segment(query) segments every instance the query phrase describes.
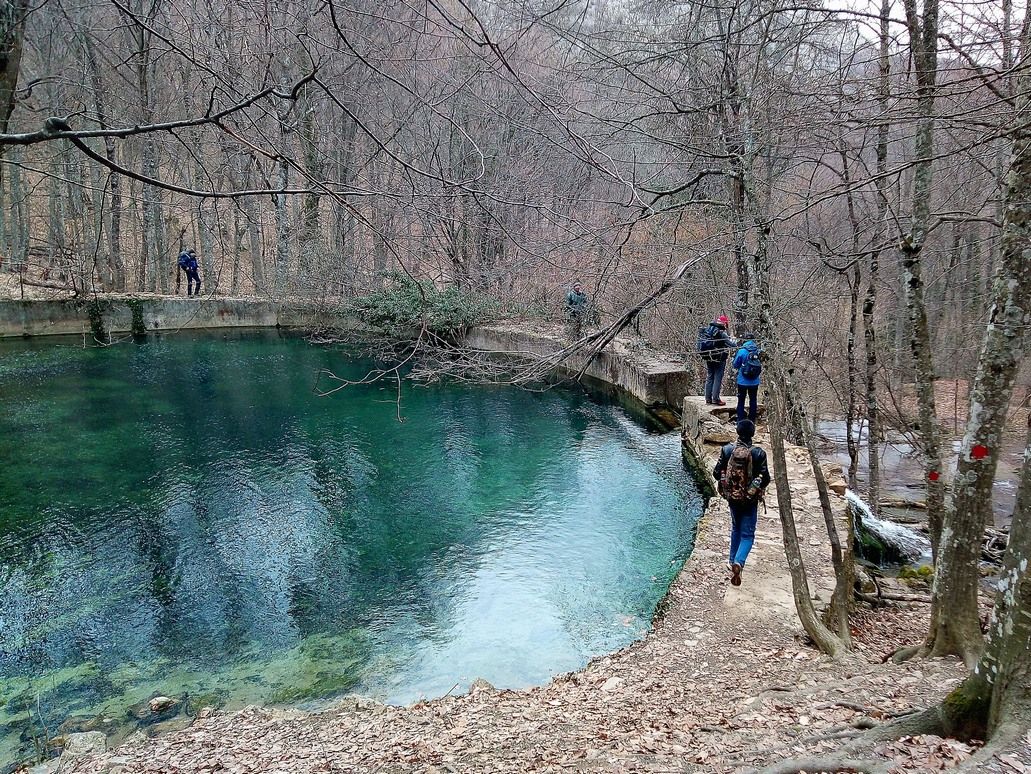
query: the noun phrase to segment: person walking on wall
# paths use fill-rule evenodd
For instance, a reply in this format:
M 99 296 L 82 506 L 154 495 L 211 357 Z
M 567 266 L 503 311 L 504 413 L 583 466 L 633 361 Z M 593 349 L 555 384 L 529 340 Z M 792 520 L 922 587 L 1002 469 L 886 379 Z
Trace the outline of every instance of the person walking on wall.
M 737 423 L 737 442 L 725 445 L 713 472 L 720 495 L 728 501 L 731 517 L 731 527 L 729 553 L 732 586 L 740 586 L 743 569 L 754 542 L 759 505 L 771 480 L 766 453 L 761 447 L 753 445 L 755 426 L 752 421 L 745 419 Z
M 698 349 L 699 355 L 706 366 L 707 372 L 704 390 L 705 404 L 723 406 L 727 404 L 721 399 L 722 385 L 728 357 L 735 343 L 727 331 L 729 323 L 727 316 L 721 315 L 699 330 Z
M 738 349 L 732 364 L 737 373 L 737 385 L 738 397 L 736 415 L 738 422 L 746 418 L 755 423 L 757 416 L 757 403 L 758 389 L 761 379 L 762 366 L 759 347 L 752 334 L 746 334 L 744 344 Z M 745 410 L 746 397 L 748 402 L 747 418 Z

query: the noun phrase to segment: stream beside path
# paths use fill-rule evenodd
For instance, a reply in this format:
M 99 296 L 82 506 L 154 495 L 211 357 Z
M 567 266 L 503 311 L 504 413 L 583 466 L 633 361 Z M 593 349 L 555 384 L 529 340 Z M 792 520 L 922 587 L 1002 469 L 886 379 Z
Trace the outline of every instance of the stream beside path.
M 878 509 L 881 516 L 905 523 L 923 523 L 926 519 L 922 506 L 924 499 L 924 487 L 922 463 L 913 445 L 901 434 L 891 433 L 879 450 L 882 475 L 881 496 L 883 500 L 913 503 L 912 508 L 893 505 Z M 1011 520 L 1014 507 L 1024 446 L 1018 438 L 1010 437 L 1005 440 L 993 488 L 993 510 L 995 527 L 1006 526 Z M 844 420 L 818 420 L 816 428 L 821 445 L 821 454 L 825 460 L 840 464 L 846 471 L 849 463 Z M 867 438 L 864 426 L 861 444 L 858 478 L 861 487 L 868 481 L 868 455 Z M 961 438 L 951 439 L 950 454 L 947 464 L 947 475 L 951 476 L 955 471 Z

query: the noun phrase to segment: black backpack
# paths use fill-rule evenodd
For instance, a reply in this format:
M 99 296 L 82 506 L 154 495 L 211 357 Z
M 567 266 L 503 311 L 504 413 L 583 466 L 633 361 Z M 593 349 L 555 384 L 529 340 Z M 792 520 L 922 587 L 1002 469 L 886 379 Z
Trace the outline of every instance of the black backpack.
M 716 333 L 714 324 L 700 327 L 698 337 L 697 350 L 703 361 L 710 362 L 714 362 L 718 357 L 717 349 L 719 343 L 715 337 Z
M 752 380 L 758 379 L 762 370 L 762 364 L 759 355 L 757 351 L 749 351 L 749 354 L 743 362 L 739 372 L 745 379 Z

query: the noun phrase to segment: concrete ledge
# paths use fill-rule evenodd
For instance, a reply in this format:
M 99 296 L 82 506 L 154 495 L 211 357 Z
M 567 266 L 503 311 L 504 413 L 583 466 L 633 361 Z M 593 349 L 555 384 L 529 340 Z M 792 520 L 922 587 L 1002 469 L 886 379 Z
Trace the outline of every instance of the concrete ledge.
M 280 303 L 254 298 L 193 298 L 139 295 L 107 295 L 95 299 L 29 300 L 0 300 L 0 338 L 45 335 L 90 335 L 91 316 L 99 318 L 107 334 L 132 332 L 134 309 L 146 332 L 247 327 L 353 328 L 355 323 L 302 303 Z M 684 397 L 696 390 L 697 379 L 684 361 L 650 347 L 643 339 L 618 338 L 586 367 L 583 382 L 592 390 L 626 396 L 650 408 L 679 414 Z M 562 327 L 544 323 L 512 322 L 472 328 L 466 333 L 466 344 L 475 349 L 506 355 L 530 357 L 548 356 L 569 344 Z M 565 374 L 579 373 L 585 358 L 573 356 L 558 369 Z M 665 423 L 675 425 L 675 417 Z
M 165 331 L 246 327 L 314 327 L 319 326 L 350 327 L 347 321 L 335 318 L 323 319 L 326 313 L 308 305 L 276 302 L 255 298 L 195 298 L 137 295 L 106 295 L 96 299 L 22 300 L 0 300 L 0 338 L 45 335 L 85 334 L 91 332 L 90 307 L 95 303 L 106 333 L 123 333 L 132 331 L 133 308 L 137 306 L 145 331 Z
M 95 303 L 105 330 L 113 333 L 128 332 L 132 329 L 133 306 L 138 306 L 146 331 L 163 331 L 198 328 L 245 327 L 274 327 L 282 323 L 280 306 L 271 302 L 253 299 L 184 298 L 117 296 L 104 296 L 94 301 L 89 299 L 37 300 L 26 301 L 10 300 L 0 301 L 0 337 L 73 334 L 87 333 L 91 330 L 90 307 Z
M 642 340 L 617 338 L 587 366 L 585 374 L 590 386 L 607 385 L 630 396 L 648 407 L 663 407 L 679 411 L 684 397 L 695 390 L 696 377 L 682 360 L 675 359 L 669 354 L 651 348 Z M 505 323 L 471 328 L 466 334 L 465 343 L 474 349 L 518 356 L 548 356 L 569 344 L 562 327 L 540 323 Z M 584 364 L 584 357 L 573 356 L 559 369 L 565 373 L 578 373 Z

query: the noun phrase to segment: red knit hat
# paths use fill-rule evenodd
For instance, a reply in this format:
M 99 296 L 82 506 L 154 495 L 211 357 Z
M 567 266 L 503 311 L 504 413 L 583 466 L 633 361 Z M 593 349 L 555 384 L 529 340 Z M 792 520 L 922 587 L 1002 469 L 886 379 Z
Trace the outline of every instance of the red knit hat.
M 729 318 L 725 315 L 721 315 L 716 318 L 716 322 L 717 322 L 725 326 L 729 324 Z

